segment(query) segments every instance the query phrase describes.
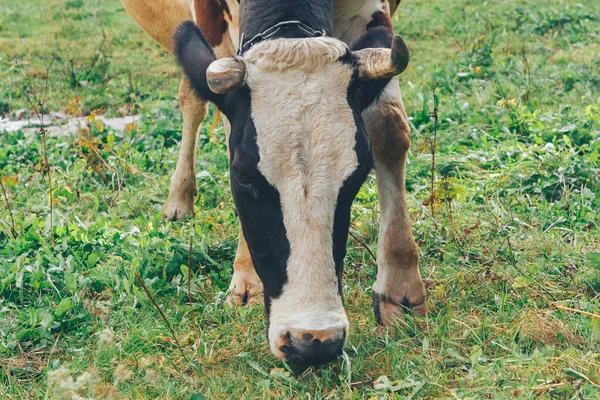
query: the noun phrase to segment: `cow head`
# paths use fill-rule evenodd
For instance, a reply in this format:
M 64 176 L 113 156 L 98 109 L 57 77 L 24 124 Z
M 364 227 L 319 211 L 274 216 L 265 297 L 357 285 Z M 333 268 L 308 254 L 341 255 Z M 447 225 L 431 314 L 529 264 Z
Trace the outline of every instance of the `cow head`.
M 185 22 L 175 31 L 176 56 L 200 98 L 213 101 L 231 122 L 231 131 L 229 140 L 231 183 L 234 199 L 255 268 L 263 283 L 266 309 L 269 320 L 269 341 L 274 354 L 289 361 L 314 364 L 328 361 L 340 353 L 348 333 L 349 323 L 343 308 L 341 275 L 349 226 L 351 204 L 372 166 L 372 158 L 361 112 L 376 97 L 391 78 L 404 70 L 408 62 L 408 51 L 398 35 L 392 40 L 391 33 L 375 30 L 360 42 L 366 45 L 387 42 L 388 48 L 368 48 L 352 51 L 342 42 L 330 37 L 270 39 L 257 44 L 241 56 L 217 60 L 200 31 L 192 22 Z

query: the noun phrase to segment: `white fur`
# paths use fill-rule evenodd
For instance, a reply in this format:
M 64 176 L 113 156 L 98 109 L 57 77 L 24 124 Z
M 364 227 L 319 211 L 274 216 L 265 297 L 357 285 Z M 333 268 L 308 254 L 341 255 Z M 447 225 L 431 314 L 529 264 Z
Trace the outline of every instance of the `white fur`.
M 333 63 L 348 52 L 348 47 L 340 40 L 328 37 L 318 37 L 318 38 L 284 39 L 267 40 L 254 46 L 244 54 L 244 58 L 251 63 L 264 72 L 283 71 L 293 68 L 308 73 L 320 68 L 327 64 Z
M 189 0 L 189 5 L 191 13 L 192 13 L 193 21 L 197 22 L 197 17 L 195 11 L 195 1 L 197 0 Z
M 372 15 L 377 11 L 384 11 L 389 13 L 389 5 L 387 0 L 334 0 L 334 36 L 349 44 L 351 44 L 366 33 L 367 24 L 371 21 Z
M 354 147 L 357 128 L 352 111 L 347 101 L 347 90 L 352 74 L 352 69 L 336 60 L 348 50 L 343 43 L 330 38 L 273 40 L 256 45 L 247 56 L 248 77 L 247 82 L 252 94 L 252 116 L 257 132 L 257 141 L 260 157 L 258 168 L 270 184 L 279 190 L 284 221 L 291 252 L 287 264 L 288 280 L 280 297 L 272 300 L 269 334 L 272 350 L 277 353 L 275 345 L 279 337 L 290 330 L 320 330 L 327 329 L 348 330 L 348 322 L 339 293 L 332 248 L 334 216 L 339 191 L 343 183 L 357 168 L 358 163 Z

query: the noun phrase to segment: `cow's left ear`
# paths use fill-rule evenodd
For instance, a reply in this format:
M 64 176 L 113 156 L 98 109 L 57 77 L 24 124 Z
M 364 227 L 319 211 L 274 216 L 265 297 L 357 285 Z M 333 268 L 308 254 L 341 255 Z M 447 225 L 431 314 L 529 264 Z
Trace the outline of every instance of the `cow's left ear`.
M 357 40 L 353 47 L 353 55 L 357 63 L 359 76 L 362 80 L 391 78 L 404 72 L 408 65 L 409 61 L 409 52 L 404 40 L 398 35 L 394 35 L 389 29 L 382 27 L 367 30 L 367 33 Z
M 366 108 L 379 96 L 392 77 L 400 74 L 407 68 L 409 60 L 409 52 L 405 43 L 399 35 L 395 35 L 388 28 L 382 27 L 368 29 L 367 33 L 357 40 L 352 47 L 352 53 L 356 64 L 358 77 L 360 81 L 359 88 L 362 95 L 362 107 Z
M 207 76 L 207 71 L 209 67 L 216 59 L 212 48 L 200 30 L 193 21 L 185 21 L 178 26 L 173 35 L 173 39 L 175 47 L 175 54 L 178 62 L 182 67 L 185 74 L 189 79 L 198 97 L 203 100 L 207 100 L 212 102 L 219 106 L 223 101 L 222 96 L 213 92 L 208 85 Z

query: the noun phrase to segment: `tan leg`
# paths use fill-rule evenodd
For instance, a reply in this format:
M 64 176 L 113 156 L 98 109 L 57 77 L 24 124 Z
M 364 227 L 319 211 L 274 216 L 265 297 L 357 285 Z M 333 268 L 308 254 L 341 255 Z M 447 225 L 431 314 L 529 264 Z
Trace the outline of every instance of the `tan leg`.
M 188 78 L 184 76 L 181 81 L 179 91 L 180 102 L 183 115 L 183 126 L 182 137 L 179 156 L 175 172 L 172 176 L 170 185 L 169 196 L 163 208 L 163 215 L 168 219 L 174 221 L 193 215 L 194 198 L 197 192 L 196 186 L 195 159 L 199 126 L 205 118 L 208 110 L 208 103 L 198 99 L 191 88 L 189 84 Z
M 191 89 L 187 78 L 183 77 L 179 89 L 179 95 L 183 116 L 183 126 L 181 148 L 176 170 L 172 177 L 169 197 L 163 208 L 163 215 L 170 220 L 177 220 L 193 214 L 194 197 L 196 193 L 194 161 L 198 129 L 207 112 L 207 104 L 197 99 Z M 184 21 L 192 18 L 189 0 L 120 0 L 127 11 L 143 30 L 159 44 L 169 52 L 173 51 L 172 35 L 177 25 Z
M 247 304 L 251 305 L 263 301 L 263 285 L 254 268 L 248 248 L 241 227 L 240 230 L 239 241 L 233 268 L 234 272 L 229 289 L 228 303 L 231 305 L 236 304 L 236 305 Z
M 375 316 L 378 322 L 388 325 L 396 317 L 401 316 L 404 308 L 412 307 L 418 314 L 425 315 L 427 310 L 425 299 L 425 291 L 418 268 L 418 249 L 413 237 L 406 204 L 405 185 L 405 165 L 410 142 L 410 131 L 403 105 L 397 79 L 393 79 L 378 102 L 364 112 L 364 116 L 374 156 L 381 214 L 377 260 L 378 269 L 376 282 L 373 286 L 373 296 Z

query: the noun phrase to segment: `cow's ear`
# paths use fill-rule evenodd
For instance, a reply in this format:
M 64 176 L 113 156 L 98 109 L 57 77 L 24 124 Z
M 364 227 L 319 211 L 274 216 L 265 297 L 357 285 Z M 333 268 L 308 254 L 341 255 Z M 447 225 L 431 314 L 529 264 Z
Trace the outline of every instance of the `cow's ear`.
M 193 88 L 200 99 L 211 101 L 219 106 L 223 100 L 221 95 L 216 94 L 210 89 L 207 79 L 207 72 L 208 68 L 216 59 L 212 48 L 200 30 L 193 21 L 185 21 L 178 26 L 173 35 L 173 39 L 175 47 L 175 54 L 178 62 L 182 67 L 184 73 L 189 79 Z
M 409 59 L 409 53 L 405 43 L 400 36 L 394 34 L 387 27 L 376 27 L 369 30 L 353 44 L 352 48 L 354 57 L 357 65 L 357 70 L 360 81 L 359 90 L 361 94 L 362 104 L 363 109 L 367 107 L 378 98 L 381 93 L 392 77 L 400 74 L 406 69 Z

